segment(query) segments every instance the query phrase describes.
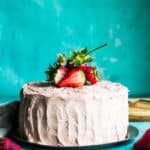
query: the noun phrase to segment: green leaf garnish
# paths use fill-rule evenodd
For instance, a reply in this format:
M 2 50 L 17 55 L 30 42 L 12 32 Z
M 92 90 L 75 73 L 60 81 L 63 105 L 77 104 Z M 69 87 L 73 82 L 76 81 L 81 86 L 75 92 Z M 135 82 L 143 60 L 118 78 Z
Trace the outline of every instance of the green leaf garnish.
M 75 65 L 73 66 L 77 67 L 82 64 L 85 63 L 87 63 L 93 61 L 94 58 L 93 57 L 88 54 L 90 54 L 108 45 L 106 42 L 105 44 L 98 47 L 90 51 L 89 52 L 87 48 L 83 48 L 77 51 L 77 50 L 71 52 L 71 56 L 69 60 L 69 63 Z
M 71 52 L 71 56 L 69 60 L 69 63 L 74 65 L 75 67 L 80 66 L 78 65 L 85 63 L 86 62 L 90 62 L 94 59 L 92 57 L 88 55 L 88 49 L 87 48 L 83 48 L 77 51 L 73 51 Z
M 58 68 L 59 68 L 57 64 L 56 63 L 52 65 L 49 65 L 49 67 L 47 71 L 45 71 L 47 78 L 48 81 L 51 81 L 52 84 L 54 84 L 54 77 L 56 73 Z
M 59 53 L 61 54 L 58 54 L 57 62 L 56 60 L 57 65 L 61 66 L 65 66 L 67 62 L 67 57 L 63 54 Z

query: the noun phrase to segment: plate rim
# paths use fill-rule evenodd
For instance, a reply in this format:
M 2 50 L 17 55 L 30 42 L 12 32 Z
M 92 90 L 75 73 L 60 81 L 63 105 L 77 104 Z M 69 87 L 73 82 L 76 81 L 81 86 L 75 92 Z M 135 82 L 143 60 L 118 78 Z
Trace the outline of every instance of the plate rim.
M 136 137 L 138 136 L 139 132 L 138 128 L 137 128 L 133 125 L 128 125 L 128 129 L 127 134 L 129 134 L 129 135 L 126 139 L 126 136 L 124 140 L 122 140 L 114 142 L 107 143 L 101 144 L 90 145 L 74 146 L 55 146 L 42 144 L 31 142 L 28 141 L 24 139 L 19 136 L 16 135 L 19 135 L 15 132 L 14 134 L 14 130 L 11 130 L 9 134 L 7 135 L 9 136 L 15 140 L 24 144 L 28 144 L 34 146 L 42 147 L 44 148 L 59 149 L 59 148 L 62 149 L 76 149 L 78 148 L 83 149 L 87 149 L 91 148 L 92 149 L 100 147 L 98 148 L 104 148 L 113 146 L 118 145 L 124 143 L 130 142 L 132 140 Z M 134 135 L 130 135 L 131 134 L 131 130 L 134 130 L 135 134 Z

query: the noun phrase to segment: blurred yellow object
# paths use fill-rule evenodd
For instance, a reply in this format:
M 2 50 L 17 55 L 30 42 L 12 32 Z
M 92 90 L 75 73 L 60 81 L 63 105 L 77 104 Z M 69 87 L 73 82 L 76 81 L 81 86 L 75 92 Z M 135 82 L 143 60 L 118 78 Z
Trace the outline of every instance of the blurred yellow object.
M 129 120 L 132 121 L 150 121 L 150 98 L 133 98 L 129 99 Z

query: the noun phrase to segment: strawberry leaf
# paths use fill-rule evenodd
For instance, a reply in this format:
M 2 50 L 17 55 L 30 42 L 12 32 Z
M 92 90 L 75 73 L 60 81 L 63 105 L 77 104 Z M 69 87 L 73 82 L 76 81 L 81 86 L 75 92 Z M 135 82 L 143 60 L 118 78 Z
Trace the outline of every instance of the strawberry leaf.
M 75 65 L 73 66 L 77 67 L 82 64 L 84 63 L 91 62 L 93 59 L 93 57 L 89 56 L 88 53 L 88 49 L 87 48 L 83 48 L 77 51 L 73 51 L 71 54 L 71 56 L 69 60 L 69 63 Z
M 63 54 L 58 54 L 57 63 L 56 61 L 57 65 L 61 66 L 65 66 L 67 62 L 67 59 L 65 55 Z
M 48 81 L 51 81 L 52 85 L 54 82 L 54 76 L 56 73 L 58 67 L 57 64 L 53 64 L 55 65 L 49 65 L 49 67 L 47 71 L 45 71 L 47 78 Z

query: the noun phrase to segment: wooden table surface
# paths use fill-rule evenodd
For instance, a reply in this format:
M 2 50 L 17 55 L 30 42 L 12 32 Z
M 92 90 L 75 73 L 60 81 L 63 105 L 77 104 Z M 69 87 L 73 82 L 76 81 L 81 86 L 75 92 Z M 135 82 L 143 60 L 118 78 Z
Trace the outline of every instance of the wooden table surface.
M 131 98 L 133 99 L 129 99 L 129 117 L 130 121 L 150 121 L 150 98 Z

